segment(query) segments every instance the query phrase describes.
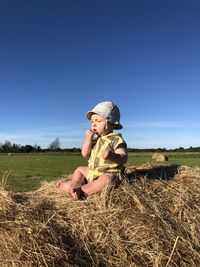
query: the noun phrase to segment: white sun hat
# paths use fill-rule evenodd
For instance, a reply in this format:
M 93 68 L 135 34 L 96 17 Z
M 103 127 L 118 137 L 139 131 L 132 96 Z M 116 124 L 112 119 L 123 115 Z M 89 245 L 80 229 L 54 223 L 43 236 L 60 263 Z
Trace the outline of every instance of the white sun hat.
M 109 121 L 113 124 L 114 124 L 114 129 L 122 129 L 123 127 L 120 123 L 120 113 L 119 109 L 114 103 L 109 101 L 104 101 L 106 102 L 102 102 L 96 105 L 92 110 L 88 111 L 86 115 L 89 120 L 91 119 L 92 114 L 96 114 L 101 116 Z

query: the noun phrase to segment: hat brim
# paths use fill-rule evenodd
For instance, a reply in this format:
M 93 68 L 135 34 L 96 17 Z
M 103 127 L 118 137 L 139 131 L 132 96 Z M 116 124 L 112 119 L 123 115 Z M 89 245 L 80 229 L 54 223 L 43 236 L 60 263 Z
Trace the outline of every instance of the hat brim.
M 96 113 L 92 112 L 94 111 L 88 111 L 86 114 L 87 119 L 91 120 L 91 116 Z

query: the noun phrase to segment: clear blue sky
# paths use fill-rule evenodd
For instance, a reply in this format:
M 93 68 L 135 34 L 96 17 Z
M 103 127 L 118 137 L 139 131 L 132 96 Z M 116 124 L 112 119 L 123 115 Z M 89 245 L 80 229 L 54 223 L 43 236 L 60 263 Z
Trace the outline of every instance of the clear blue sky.
M 140 148 L 156 148 L 161 147 L 170 148 L 196 146 L 200 146 L 200 17 L 200 0 L 195 0 L 83 0 L 0 0 L 0 138 L 0 144 L 7 140 L 19 144 L 37 144 L 44 148 L 48 146 L 55 138 L 59 137 L 62 147 L 81 147 L 85 131 L 89 126 L 89 121 L 85 118 L 85 113 L 99 102 L 107 100 L 115 102 L 121 110 L 121 122 L 124 127 L 121 131 L 129 147 Z

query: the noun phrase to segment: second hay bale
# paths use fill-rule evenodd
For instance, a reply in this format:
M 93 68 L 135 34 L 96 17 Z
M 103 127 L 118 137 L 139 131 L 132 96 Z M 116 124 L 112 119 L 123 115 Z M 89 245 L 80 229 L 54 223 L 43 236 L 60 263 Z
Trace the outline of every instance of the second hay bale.
M 168 161 L 168 156 L 166 154 L 162 153 L 153 153 L 152 158 L 153 159 L 157 161 Z

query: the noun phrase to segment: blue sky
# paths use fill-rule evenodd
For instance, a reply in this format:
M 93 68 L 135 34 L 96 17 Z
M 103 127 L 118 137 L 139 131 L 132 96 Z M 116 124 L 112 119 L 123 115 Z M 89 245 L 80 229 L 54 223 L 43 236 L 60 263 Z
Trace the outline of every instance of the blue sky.
M 55 138 L 59 137 L 62 147 L 81 147 L 85 131 L 90 125 L 85 116 L 86 112 L 99 102 L 107 100 L 115 102 L 119 106 L 121 113 L 121 122 L 124 127 L 121 131 L 129 147 L 140 148 L 156 148 L 161 147 L 170 148 L 196 146 L 200 146 L 200 15 L 200 0 L 100 0 L 39 0 L 0 0 L 0 93 L 1 97 L 0 112 L 0 144 L 7 140 L 19 144 L 37 144 L 44 148 L 48 146 Z

